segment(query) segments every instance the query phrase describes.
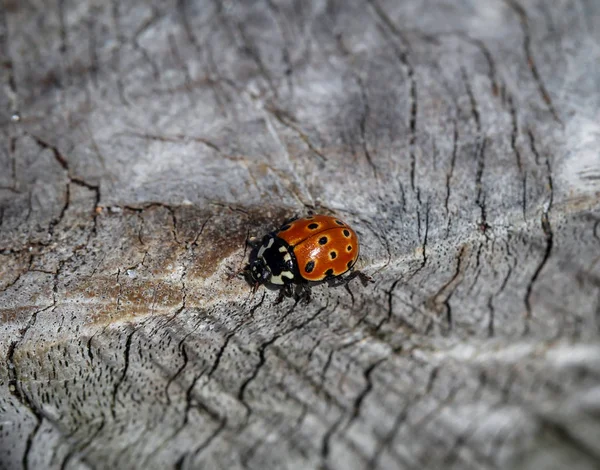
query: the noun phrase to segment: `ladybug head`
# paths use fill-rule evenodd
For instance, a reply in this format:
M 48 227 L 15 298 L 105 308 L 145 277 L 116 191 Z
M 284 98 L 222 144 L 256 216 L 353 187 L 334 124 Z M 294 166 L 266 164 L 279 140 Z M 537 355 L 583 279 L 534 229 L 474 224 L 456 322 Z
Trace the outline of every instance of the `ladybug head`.
M 253 258 L 246 270 L 251 280 L 255 283 L 265 284 L 270 280 L 271 272 L 266 265 L 264 258 Z

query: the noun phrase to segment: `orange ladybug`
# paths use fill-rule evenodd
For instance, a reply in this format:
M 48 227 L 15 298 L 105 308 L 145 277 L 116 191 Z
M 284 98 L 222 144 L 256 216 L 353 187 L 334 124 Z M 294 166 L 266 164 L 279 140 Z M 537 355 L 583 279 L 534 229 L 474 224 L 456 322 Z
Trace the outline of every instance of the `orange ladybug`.
M 310 297 L 310 283 L 326 281 L 331 285 L 344 284 L 359 274 L 364 282 L 371 279 L 359 272 L 351 272 L 349 276 L 340 278 L 346 273 L 352 270 L 359 256 L 359 244 L 357 235 L 351 227 L 338 218 L 326 215 L 310 215 L 306 217 L 288 221 L 277 230 L 264 236 L 260 242 L 249 241 L 253 249 L 250 255 L 250 261 L 244 270 L 247 278 L 257 289 L 260 284 L 281 288 L 278 303 L 285 296 L 290 297 L 295 295 L 297 299 L 302 298 L 308 301 Z

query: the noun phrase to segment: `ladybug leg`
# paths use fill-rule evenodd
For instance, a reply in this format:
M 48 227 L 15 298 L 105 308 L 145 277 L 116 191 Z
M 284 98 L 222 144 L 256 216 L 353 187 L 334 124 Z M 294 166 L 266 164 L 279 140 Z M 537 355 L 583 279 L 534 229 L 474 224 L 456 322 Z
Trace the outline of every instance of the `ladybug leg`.
M 246 276 L 246 272 L 248 271 L 249 265 L 246 265 L 245 267 L 235 270 L 231 270 L 231 271 L 227 276 L 227 280 L 230 281 L 235 278 L 241 276 L 245 278 Z
M 343 285 L 347 285 L 350 281 L 357 277 L 361 280 L 362 285 L 366 287 L 370 283 L 374 282 L 373 278 L 365 274 L 360 271 L 351 271 L 349 275 L 345 277 L 331 278 L 327 280 L 329 287 L 335 287 Z
M 282 227 L 295 221 L 299 219 L 301 217 L 297 214 L 295 214 L 295 215 L 285 220 L 284 221 L 281 226 Z M 307 210 L 305 214 L 309 216 L 315 216 L 315 212 L 312 208 Z M 309 207 L 314 207 L 312 206 L 306 206 Z
M 300 301 L 305 304 L 309 303 L 311 299 L 311 290 L 309 285 L 307 284 L 298 284 L 295 289 L 295 291 L 294 295 L 296 299 L 296 301 Z
M 249 271 L 250 265 L 248 264 L 242 267 L 242 262 L 246 259 L 246 255 L 248 246 L 250 246 L 253 251 L 256 247 L 254 244 L 257 238 L 251 237 L 247 237 L 243 255 L 240 265 L 240 267 L 236 270 L 231 269 L 227 277 L 227 280 L 230 281 L 234 278 L 242 275 L 242 277 L 246 278 Z
M 374 283 L 375 281 L 372 277 L 360 271 L 356 271 L 352 273 L 355 274 L 361 281 L 362 285 L 365 287 L 370 283 Z
M 278 295 L 274 303 L 276 305 L 281 303 L 285 297 L 291 297 L 294 295 L 294 291 L 292 285 L 290 284 L 286 284 L 279 290 Z
M 285 289 L 283 288 L 279 290 L 276 300 L 275 299 L 274 305 L 276 305 L 280 304 L 283 300 L 285 296 Z
M 257 247 L 261 244 L 262 239 L 261 239 L 257 237 L 248 237 L 246 240 L 246 245 L 253 249 Z
M 282 227 L 294 221 L 299 219 L 299 216 L 297 215 L 295 215 L 289 218 L 284 220 L 285 221 L 281 224 L 281 228 Z
M 343 277 L 334 278 L 336 277 L 331 278 L 327 278 L 326 281 L 329 287 L 336 287 L 348 284 L 348 282 L 353 278 L 349 276 L 345 278 Z

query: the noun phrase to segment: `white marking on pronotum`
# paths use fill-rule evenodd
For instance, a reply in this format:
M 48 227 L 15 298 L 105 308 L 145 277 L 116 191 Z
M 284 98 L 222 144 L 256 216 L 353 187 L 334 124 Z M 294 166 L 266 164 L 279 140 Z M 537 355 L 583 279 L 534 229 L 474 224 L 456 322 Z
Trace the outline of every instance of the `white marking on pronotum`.
M 273 244 L 274 243 L 274 239 L 272 238 L 270 238 L 267 244 L 268 245 L 262 245 L 259 250 L 257 254 L 258 259 L 259 258 L 263 258 L 263 256 L 266 250 L 270 248 Z
M 271 277 L 270 280 L 271 283 L 277 285 L 283 285 L 284 283 L 283 277 L 285 277 L 289 279 L 294 279 L 294 276 L 292 272 L 288 271 L 282 271 L 280 275 Z

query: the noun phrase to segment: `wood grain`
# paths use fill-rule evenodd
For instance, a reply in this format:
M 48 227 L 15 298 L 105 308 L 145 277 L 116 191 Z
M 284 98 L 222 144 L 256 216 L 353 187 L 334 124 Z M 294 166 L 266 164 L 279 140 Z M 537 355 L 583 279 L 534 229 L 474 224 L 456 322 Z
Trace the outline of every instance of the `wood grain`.
M 103 1 L 87 0 L 5 0 L 0 13 L 0 465 L 6 469 L 153 468 L 252 469 L 597 468 L 600 460 L 600 87 L 600 3 L 589 0 L 419 0 Z M 261 288 L 256 294 L 235 273 L 245 262 L 244 240 L 278 227 L 285 218 L 311 210 L 337 215 L 356 229 L 361 242 L 360 268 L 376 280 L 371 286 L 316 287 L 308 307 L 288 299 L 275 306 L 276 293 Z

